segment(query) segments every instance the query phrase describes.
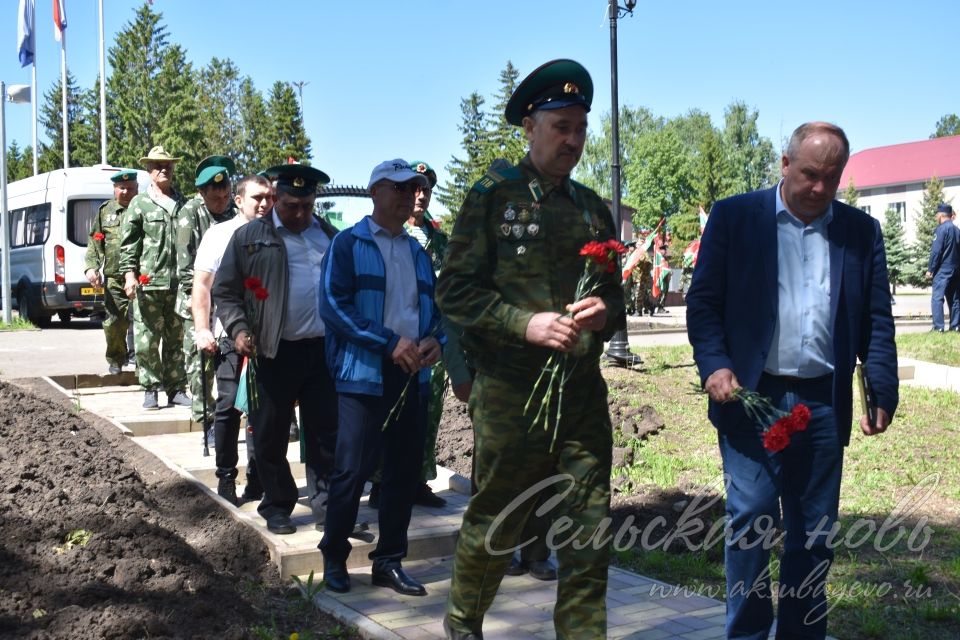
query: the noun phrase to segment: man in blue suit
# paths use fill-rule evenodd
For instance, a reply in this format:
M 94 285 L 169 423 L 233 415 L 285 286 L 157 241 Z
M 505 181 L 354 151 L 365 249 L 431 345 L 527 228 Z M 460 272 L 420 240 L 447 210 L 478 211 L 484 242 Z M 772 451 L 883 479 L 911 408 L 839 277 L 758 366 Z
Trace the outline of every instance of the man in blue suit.
M 959 298 L 956 291 L 960 285 L 960 230 L 953 223 L 953 210 L 950 204 L 939 204 L 936 217 L 938 225 L 935 231 L 926 277 L 932 280 L 932 313 L 933 331 L 943 333 L 945 329 L 944 316 L 944 300 L 946 300 L 950 313 L 949 330 L 960 331 L 960 311 L 957 307 Z
M 703 385 L 709 396 L 709 417 L 717 430 L 725 477 L 727 522 L 725 561 L 727 581 L 727 637 L 766 639 L 774 619 L 768 567 L 774 527 L 781 522 L 786 534 L 780 572 L 777 638 L 824 638 L 826 631 L 825 580 L 833 555 L 826 536 L 837 519 L 843 452 L 850 439 L 852 416 L 852 375 L 859 356 L 872 383 L 877 408 L 873 422 L 863 415 L 858 422 L 865 435 L 885 432 L 898 404 L 897 360 L 885 254 L 879 223 L 866 214 L 834 199 L 850 148 L 843 130 L 826 122 L 802 124 L 793 134 L 782 160 L 782 180 L 776 187 L 729 198 L 714 204 L 703 238 L 687 301 L 688 333 Z M 750 421 L 733 393 L 740 387 L 760 392 L 785 412 L 801 402 L 812 411 L 808 428 L 793 435 L 788 447 L 777 454 L 766 451 L 762 441 L 763 427 Z

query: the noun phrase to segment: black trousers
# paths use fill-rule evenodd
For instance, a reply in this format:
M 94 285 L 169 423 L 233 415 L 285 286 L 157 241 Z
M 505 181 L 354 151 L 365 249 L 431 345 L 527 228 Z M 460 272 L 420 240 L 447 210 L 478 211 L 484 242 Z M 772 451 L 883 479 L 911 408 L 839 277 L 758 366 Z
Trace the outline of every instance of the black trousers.
M 416 374 L 412 378 L 389 360 L 383 360 L 384 391 L 382 396 L 340 393 L 339 398 L 340 426 L 323 538 L 318 546 L 327 560 L 345 561 L 352 548 L 347 536 L 353 531 L 365 482 L 383 458 L 383 467 L 379 514 L 379 537 L 377 547 L 369 555 L 375 569 L 386 569 L 398 566 L 407 552 L 407 533 L 416 489 L 420 481 L 425 433 L 427 398 L 421 398 Z M 386 424 L 391 411 L 398 406 L 400 411 Z M 404 402 L 397 404 L 405 391 Z
M 295 341 L 281 340 L 275 358 L 258 357 L 256 375 L 259 399 L 256 408 L 251 410 L 251 420 L 254 427 L 253 437 L 258 477 L 265 492 L 257 511 L 265 518 L 280 514 L 289 516 L 298 500 L 298 490 L 287 460 L 289 430 L 295 403 L 299 402 L 308 483 L 307 492 L 312 501 L 325 490 L 332 470 L 337 437 L 337 395 L 325 361 L 323 337 Z

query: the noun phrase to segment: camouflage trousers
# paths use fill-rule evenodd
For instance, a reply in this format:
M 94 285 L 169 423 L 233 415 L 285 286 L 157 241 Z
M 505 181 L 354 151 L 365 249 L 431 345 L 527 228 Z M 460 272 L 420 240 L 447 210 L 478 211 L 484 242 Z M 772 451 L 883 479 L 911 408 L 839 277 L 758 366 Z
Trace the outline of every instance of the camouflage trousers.
M 106 341 L 106 359 L 108 364 L 122 367 L 128 360 L 127 334 L 130 324 L 129 316 L 130 302 L 123 289 L 123 282 L 119 279 L 108 276 L 104 288 L 104 309 L 106 316 L 102 324 Z
M 183 330 L 182 319 L 175 311 L 176 289 L 162 290 L 144 290 L 138 287 L 136 300 L 134 320 L 138 378 L 141 386 L 149 390 L 175 391 L 185 389 L 186 385 L 183 358 Z
M 521 544 L 520 533 L 541 492 L 556 492 L 536 511 L 543 517 L 568 519 L 569 527 L 547 534 L 547 544 L 555 549 L 559 565 L 559 577 L 554 615 L 556 638 L 606 638 L 606 611 L 605 602 L 609 556 L 609 539 L 603 528 L 609 513 L 612 430 L 608 412 L 606 385 L 599 373 L 584 375 L 570 381 L 565 389 L 563 411 L 552 452 L 553 429 L 530 428 L 532 417 L 522 415 L 531 388 L 480 374 L 476 378 L 468 405 L 475 432 L 475 478 L 477 489 L 466 510 L 456 548 L 452 580 L 447 610 L 453 628 L 480 633 L 484 616 L 495 596 L 514 550 Z
M 201 376 L 201 358 L 195 342 L 195 328 L 193 318 L 182 319 L 183 327 L 183 355 L 186 375 L 192 399 L 192 419 L 202 425 L 205 417 L 208 422 L 213 422 L 215 412 L 213 355 L 204 358 L 205 362 L 206 390 L 206 414 L 204 414 L 203 391 L 204 382 Z
M 447 387 L 447 374 L 442 361 L 438 361 L 432 368 L 430 383 L 430 396 L 428 403 L 423 462 L 420 481 L 424 483 L 437 477 L 436 462 L 436 443 L 443 410 L 444 397 Z M 370 480 L 374 483 L 380 483 L 382 478 L 382 469 L 383 465 L 382 460 Z

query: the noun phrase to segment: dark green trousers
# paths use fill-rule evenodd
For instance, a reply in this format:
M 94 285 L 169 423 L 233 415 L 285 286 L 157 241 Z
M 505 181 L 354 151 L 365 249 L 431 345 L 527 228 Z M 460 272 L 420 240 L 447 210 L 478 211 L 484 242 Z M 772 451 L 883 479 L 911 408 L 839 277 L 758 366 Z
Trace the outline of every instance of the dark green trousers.
M 557 638 L 606 638 L 606 597 L 609 545 L 596 542 L 597 530 L 609 515 L 612 436 L 605 383 L 598 371 L 572 379 L 565 389 L 562 415 L 555 444 L 551 452 L 552 429 L 529 428 L 533 415 L 522 415 L 532 385 L 519 385 L 479 374 L 475 380 L 469 406 L 475 432 L 475 478 L 478 492 L 472 497 L 466 511 L 456 549 L 448 610 L 452 626 L 463 631 L 481 632 L 483 617 L 493 600 L 512 555 L 530 511 L 537 502 L 539 492 L 529 491 L 540 482 L 553 479 L 540 485 L 557 493 L 554 499 L 547 498 L 548 512 L 541 516 L 554 519 L 556 534 L 548 533 L 547 544 L 557 552 L 559 576 L 554 621 Z M 560 530 L 557 521 L 571 525 Z M 517 501 L 526 492 L 526 500 Z

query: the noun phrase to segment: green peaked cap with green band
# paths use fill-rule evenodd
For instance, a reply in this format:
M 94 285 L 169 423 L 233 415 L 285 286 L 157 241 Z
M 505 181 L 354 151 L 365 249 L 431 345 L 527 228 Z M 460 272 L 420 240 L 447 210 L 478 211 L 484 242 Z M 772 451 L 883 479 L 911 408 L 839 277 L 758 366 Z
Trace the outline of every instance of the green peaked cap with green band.
M 137 181 L 137 174 L 136 170 L 128 169 L 124 169 L 110 176 L 110 180 L 114 183 L 117 183 L 127 181 Z
M 198 163 L 195 174 L 198 179 L 202 172 L 208 167 L 215 166 L 223 168 L 231 175 L 236 174 L 236 166 L 234 161 L 230 157 L 222 155 L 212 155 L 206 157 Z
M 218 166 L 206 166 L 199 174 L 195 181 L 195 187 L 202 187 L 210 185 L 216 185 L 229 184 L 229 172 L 226 167 Z
M 593 96 L 593 83 L 588 71 L 578 62 L 568 59 L 556 59 L 543 64 L 528 75 L 516 88 L 505 109 L 505 118 L 509 124 L 521 126 L 523 118 L 538 110 L 558 109 L 570 106 L 583 106 L 589 113 Z

